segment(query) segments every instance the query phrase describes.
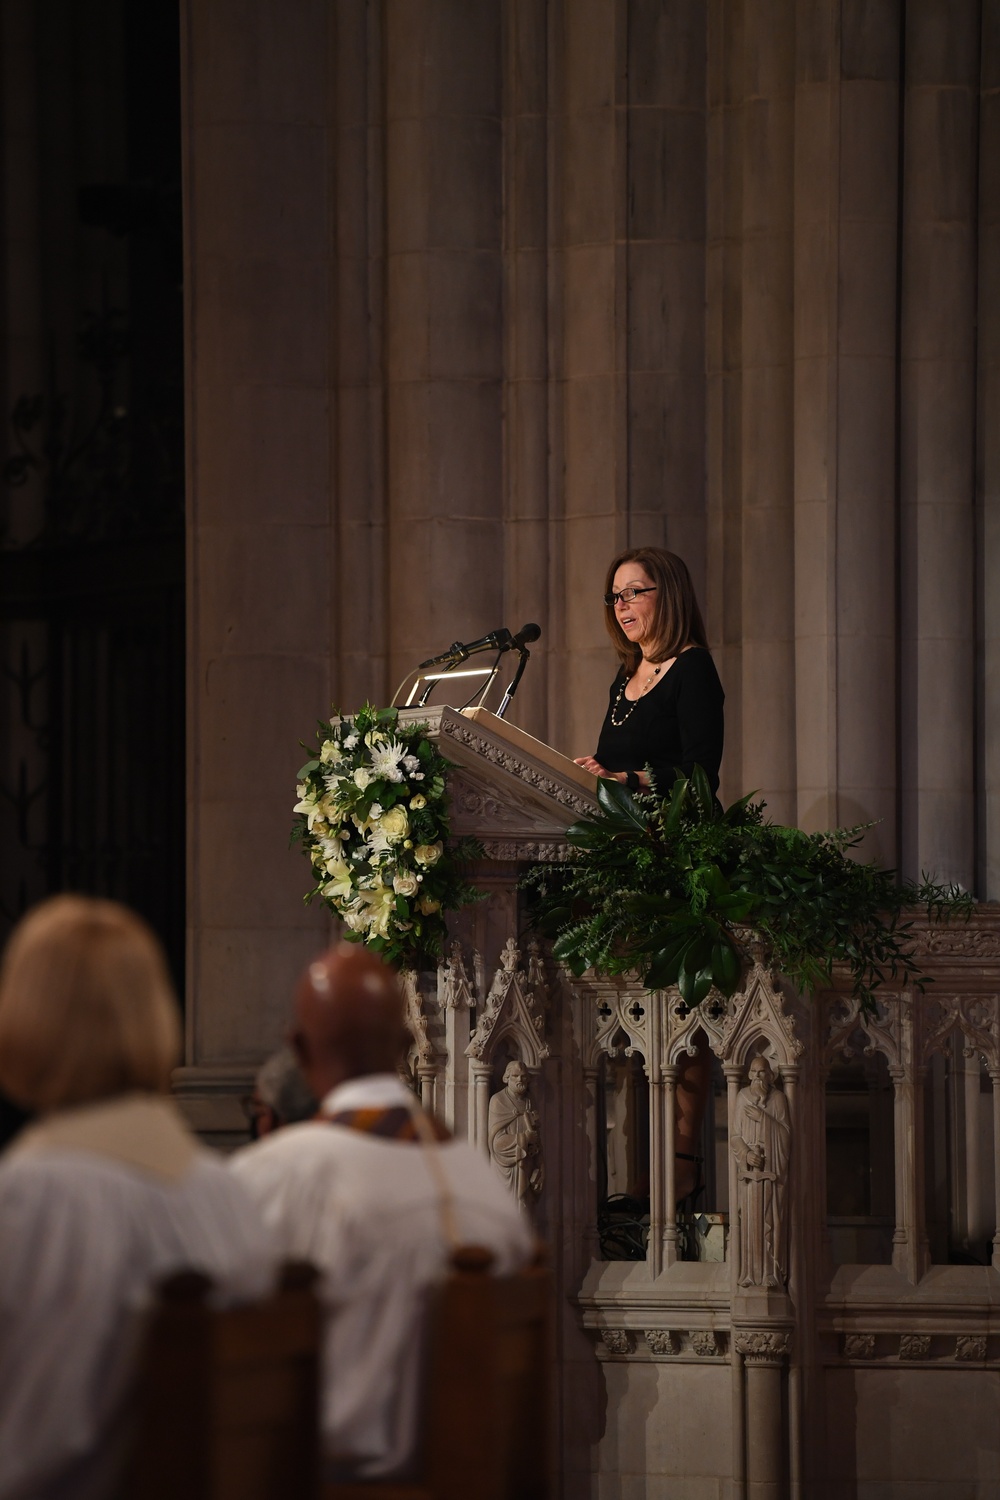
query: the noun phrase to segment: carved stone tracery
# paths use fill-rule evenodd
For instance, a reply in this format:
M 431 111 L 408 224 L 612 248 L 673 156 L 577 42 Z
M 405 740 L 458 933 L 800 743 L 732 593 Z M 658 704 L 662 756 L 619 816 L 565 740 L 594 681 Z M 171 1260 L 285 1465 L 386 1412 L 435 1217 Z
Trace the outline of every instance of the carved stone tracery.
M 935 990 L 925 996 L 922 1008 L 922 1056 L 926 1062 L 934 1051 L 943 1051 L 956 1031 L 963 1039 L 963 1052 L 968 1058 L 979 1054 L 986 1062 L 988 1067 L 995 1069 L 1000 1065 L 1000 1021 L 997 994 L 943 994 Z
M 491 1058 L 499 1042 L 509 1037 L 522 1061 L 534 1072 L 549 1055 L 549 1048 L 545 1038 L 545 993 L 544 974 L 538 944 L 533 941 L 529 944 L 529 962 L 527 974 L 522 967 L 520 951 L 514 938 L 510 936 L 504 945 L 498 967 L 466 1053 L 472 1059 L 485 1062 Z

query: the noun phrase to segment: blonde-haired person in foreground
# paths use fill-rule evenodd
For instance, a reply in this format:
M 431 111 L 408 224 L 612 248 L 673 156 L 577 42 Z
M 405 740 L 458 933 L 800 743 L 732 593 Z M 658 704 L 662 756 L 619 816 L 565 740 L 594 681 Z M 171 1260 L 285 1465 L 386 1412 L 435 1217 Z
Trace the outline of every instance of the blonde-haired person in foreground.
M 155 1282 L 179 1268 L 197 1268 L 213 1278 L 226 1297 L 256 1297 L 269 1290 L 274 1261 L 272 1241 L 247 1193 L 219 1159 L 200 1147 L 165 1094 L 180 1048 L 177 1010 L 160 945 L 142 920 L 113 902 L 64 896 L 43 903 L 21 921 L 10 939 L 0 971 L 0 1088 L 37 1117 L 0 1160 L 0 1500 L 95 1500 L 113 1493 L 121 1454 L 123 1405 L 141 1323 L 139 1312 Z
M 422 1112 L 397 1071 L 407 1043 L 402 994 L 393 971 L 368 950 L 346 942 L 309 965 L 296 990 L 294 1044 L 304 1076 L 321 1105 L 315 1121 L 288 1126 L 233 1154 L 231 1167 L 256 1196 L 287 1257 L 309 1259 L 322 1273 L 322 1295 L 328 1307 L 322 1422 L 331 1478 L 377 1479 L 409 1473 L 417 1450 L 424 1315 L 433 1288 L 442 1278 L 456 1242 L 491 1248 L 500 1275 L 519 1269 L 532 1255 L 534 1238 L 516 1202 L 486 1158 Z

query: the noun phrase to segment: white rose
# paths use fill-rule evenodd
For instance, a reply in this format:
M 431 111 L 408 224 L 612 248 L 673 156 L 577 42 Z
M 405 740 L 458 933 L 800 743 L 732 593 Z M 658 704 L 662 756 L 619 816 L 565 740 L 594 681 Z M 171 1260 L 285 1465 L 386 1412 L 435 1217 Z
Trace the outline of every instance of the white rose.
M 412 872 L 400 872 L 393 877 L 393 889 L 395 893 L 404 897 L 411 897 L 415 895 L 419 888 L 417 877 Z
M 392 842 L 398 842 L 406 838 L 409 832 L 409 823 L 405 809 L 398 805 L 391 808 L 382 815 L 380 823 L 381 832 Z
M 427 806 L 426 798 L 421 793 L 417 793 L 410 801 L 409 805 L 412 810 L 419 810 Z
M 420 864 L 428 867 L 436 864 L 443 854 L 443 844 L 440 840 L 432 844 L 417 846 L 414 851 L 414 858 Z
M 359 741 L 359 737 L 356 733 L 352 732 L 343 740 L 343 748 L 349 751 L 355 749 Z
M 376 801 L 371 806 L 369 814 L 369 821 L 373 824 L 379 820 L 383 815 L 383 810 L 380 803 Z
M 359 789 L 364 790 L 370 783 L 372 779 L 371 775 L 367 769 L 363 767 L 358 767 L 353 774 L 353 779 L 355 784 Z

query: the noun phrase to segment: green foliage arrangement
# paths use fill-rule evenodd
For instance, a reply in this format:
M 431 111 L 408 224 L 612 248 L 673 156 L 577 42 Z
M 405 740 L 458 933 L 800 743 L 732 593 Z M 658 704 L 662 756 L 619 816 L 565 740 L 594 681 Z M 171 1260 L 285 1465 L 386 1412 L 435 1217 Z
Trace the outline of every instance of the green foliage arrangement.
M 562 865 L 535 866 L 524 879 L 534 924 L 554 941 L 553 953 L 579 975 L 589 967 L 606 974 L 637 972 L 650 990 L 676 985 L 687 1007 L 697 1006 L 714 986 L 728 998 L 739 985 L 751 935 L 763 943 L 771 961 L 800 991 L 831 983 L 834 964 L 846 964 L 862 1008 L 872 1011 L 876 986 L 900 975 L 921 988 L 927 982 L 913 959 L 905 910 L 923 904 L 934 919 L 969 915 L 973 899 L 956 888 L 897 880 L 895 872 L 847 857 L 870 825 L 811 834 L 764 820 L 765 803 L 747 796 L 723 811 L 713 796 L 705 771 L 696 766 L 689 779 L 679 775 L 667 799 L 644 793 L 634 798 L 621 783 L 603 778 L 598 784 L 599 812 L 567 830 L 575 855 Z
M 346 927 L 345 938 L 363 943 L 401 967 L 419 968 L 433 964 L 443 951 L 447 913 L 479 899 L 480 894 L 467 882 L 460 868 L 462 861 L 481 856 L 481 847 L 473 840 L 449 841 L 446 783 L 449 764 L 426 734 L 426 724 L 400 724 L 396 708 L 377 709 L 368 703 L 352 717 L 338 717 L 318 723 L 319 746 L 299 772 L 292 841 L 300 841 L 309 858 L 316 884 L 303 899 L 321 898 Z

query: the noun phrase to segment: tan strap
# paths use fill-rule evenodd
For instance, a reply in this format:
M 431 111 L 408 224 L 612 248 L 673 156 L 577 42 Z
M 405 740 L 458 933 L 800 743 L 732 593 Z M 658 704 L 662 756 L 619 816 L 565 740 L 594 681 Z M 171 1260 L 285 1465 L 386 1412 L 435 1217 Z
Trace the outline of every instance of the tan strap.
M 453 1255 L 460 1248 L 461 1242 L 458 1234 L 454 1196 L 441 1158 L 440 1144 L 430 1121 L 416 1097 L 411 1095 L 410 1108 L 416 1130 L 431 1174 L 437 1187 L 439 1211 L 443 1237 Z

